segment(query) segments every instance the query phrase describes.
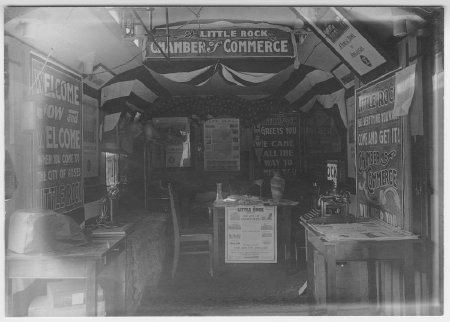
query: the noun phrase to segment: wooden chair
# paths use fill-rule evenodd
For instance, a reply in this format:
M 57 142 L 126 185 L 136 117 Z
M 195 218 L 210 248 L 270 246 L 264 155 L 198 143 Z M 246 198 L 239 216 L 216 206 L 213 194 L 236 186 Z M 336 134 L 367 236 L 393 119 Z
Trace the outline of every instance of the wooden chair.
M 174 248 L 172 272 L 172 279 L 174 279 L 177 268 L 180 255 L 193 254 L 209 254 L 210 272 L 211 278 L 213 275 L 213 261 L 214 259 L 213 248 L 212 227 L 191 227 L 184 229 L 179 226 L 180 213 L 179 208 L 179 203 L 177 199 L 176 194 L 171 184 L 169 182 L 168 186 L 171 210 L 171 214 L 174 234 Z M 198 248 L 199 245 L 193 244 L 200 242 L 207 242 L 208 249 L 206 250 Z

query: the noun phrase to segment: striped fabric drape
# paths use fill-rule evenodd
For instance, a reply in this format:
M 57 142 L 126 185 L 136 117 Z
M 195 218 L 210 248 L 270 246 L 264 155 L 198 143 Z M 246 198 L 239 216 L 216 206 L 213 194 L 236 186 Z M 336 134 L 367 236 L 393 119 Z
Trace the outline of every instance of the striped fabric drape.
M 318 101 L 323 107 L 327 109 L 337 105 L 343 122 L 347 128 L 348 124 L 345 97 L 345 89 L 340 82 L 336 79 L 332 73 L 324 71 L 306 65 L 302 65 L 293 72 L 289 78 L 280 88 L 277 94 L 283 97 L 297 109 L 303 112 L 308 112 Z
M 124 105 L 131 106 L 138 110 L 145 110 L 149 103 L 151 103 L 160 96 L 169 96 L 168 91 L 157 82 L 145 66 L 139 66 L 116 76 L 103 86 L 101 90 L 101 108 L 109 113 L 113 113 L 122 111 Z
M 236 61 L 231 59 L 225 60 L 204 60 L 200 62 L 194 61 L 173 61 L 169 63 L 164 61 L 148 61 L 144 63 L 150 70 L 174 82 L 196 86 L 202 86 L 217 73 L 222 77 L 227 84 L 238 86 L 254 86 L 269 80 L 285 69 L 294 62 L 294 58 L 284 59 L 256 59 L 243 58 Z
M 348 126 L 345 98 L 345 89 L 332 73 L 317 69 L 307 65 L 303 65 L 293 71 L 289 77 L 279 88 L 275 96 L 284 98 L 291 104 L 294 109 L 307 113 L 317 102 L 327 109 L 337 106 L 344 125 Z M 123 106 L 134 107 L 142 111 L 146 110 L 150 104 L 157 98 L 161 96 L 169 97 L 169 91 L 161 86 L 152 76 L 148 66 L 142 66 L 116 76 L 102 88 L 101 103 L 102 109 L 111 113 L 121 111 Z M 252 72 L 236 70 L 236 67 L 242 67 L 243 61 L 235 62 L 231 67 L 222 63 L 212 64 L 208 62 L 197 62 L 180 64 L 176 62 L 173 66 L 162 64 L 158 66 L 160 70 L 168 71 L 180 67 L 180 72 L 165 72 L 166 78 L 178 80 L 177 83 L 183 82 L 192 86 L 202 86 L 217 71 L 227 83 L 242 87 L 256 86 L 270 79 L 277 72 Z M 247 69 L 254 69 L 257 65 L 262 66 L 260 60 L 246 65 Z M 274 67 L 268 66 L 268 70 Z

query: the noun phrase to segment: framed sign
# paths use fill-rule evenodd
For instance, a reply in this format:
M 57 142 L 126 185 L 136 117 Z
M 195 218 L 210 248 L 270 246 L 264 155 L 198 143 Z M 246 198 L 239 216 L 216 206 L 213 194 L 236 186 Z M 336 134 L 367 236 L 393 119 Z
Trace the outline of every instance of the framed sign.
M 33 130 L 33 174 L 32 187 L 33 193 L 32 206 L 36 208 L 48 209 L 63 213 L 76 209 L 83 206 L 83 198 L 82 127 L 83 120 L 82 109 L 82 81 L 81 76 L 61 66 L 31 52 L 30 58 L 31 70 L 30 85 L 33 95 L 35 110 L 35 126 Z
M 249 206 L 226 207 L 225 220 L 225 263 L 277 263 L 277 231 L 276 227 L 277 219 L 277 206 L 272 206 L 255 205 Z
M 222 119 L 211 119 L 206 121 L 204 125 L 204 170 L 209 171 L 240 171 L 240 150 L 239 119 L 234 119 L 224 118 Z
M 144 55 L 144 59 L 158 59 L 165 58 L 161 51 L 172 59 L 183 58 L 196 58 L 200 59 L 209 58 L 227 58 L 260 57 L 264 58 L 273 57 L 284 57 L 291 58 L 295 57 L 296 51 L 295 42 L 290 29 L 281 26 L 277 27 L 267 24 L 245 24 L 219 28 L 214 26 L 202 25 L 201 28 L 196 24 L 194 28 L 186 29 L 170 29 L 168 37 L 166 29 L 158 29 L 154 30 L 153 37 L 154 41 L 147 41 Z
M 376 217 L 396 227 L 403 228 L 403 202 L 404 186 L 403 179 L 404 175 L 403 158 L 403 133 L 401 119 L 393 114 L 396 97 L 396 76 L 393 75 L 366 88 L 356 91 L 355 103 L 356 146 L 357 200 L 357 206 L 360 217 Z

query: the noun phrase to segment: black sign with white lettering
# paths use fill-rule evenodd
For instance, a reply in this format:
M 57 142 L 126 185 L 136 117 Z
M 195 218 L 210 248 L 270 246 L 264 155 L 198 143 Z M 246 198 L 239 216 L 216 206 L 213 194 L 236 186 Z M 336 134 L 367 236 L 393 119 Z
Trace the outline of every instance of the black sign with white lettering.
M 64 213 L 83 206 L 82 163 L 82 86 L 81 77 L 56 64 L 50 62 L 36 55 L 31 55 L 31 72 L 30 87 L 32 87 L 34 120 L 33 137 L 33 199 L 32 206 L 36 208 L 49 209 Z
M 369 87 L 356 91 L 356 160 L 358 209 L 360 216 L 369 217 L 377 217 L 396 227 L 403 228 L 403 135 L 401 119 L 393 114 L 395 100 L 396 82 L 394 75 Z
M 274 170 L 280 170 L 284 177 L 287 178 L 297 175 L 300 167 L 299 156 L 299 119 L 297 114 L 288 114 L 284 115 L 275 115 L 267 118 L 260 123 L 254 126 L 253 133 L 253 146 L 258 164 L 262 167 L 265 177 L 272 177 Z

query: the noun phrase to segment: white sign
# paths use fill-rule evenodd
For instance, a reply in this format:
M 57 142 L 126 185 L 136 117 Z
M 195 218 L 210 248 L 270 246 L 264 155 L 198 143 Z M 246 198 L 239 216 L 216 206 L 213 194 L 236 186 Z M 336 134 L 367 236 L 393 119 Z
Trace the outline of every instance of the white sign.
M 239 124 L 239 119 L 227 119 L 212 119 L 205 122 L 204 127 L 204 170 L 215 171 L 240 171 L 240 147 Z
M 276 206 L 251 205 L 247 206 L 225 207 L 225 263 L 277 263 L 277 226 L 276 228 L 277 219 Z
M 302 16 L 328 44 L 332 46 L 341 57 L 361 76 L 368 73 L 387 61 L 357 30 L 335 7 L 300 7 L 296 9 Z
M 327 164 L 327 180 L 333 181 L 336 186 L 337 184 L 337 162 L 333 161 L 328 161 Z

